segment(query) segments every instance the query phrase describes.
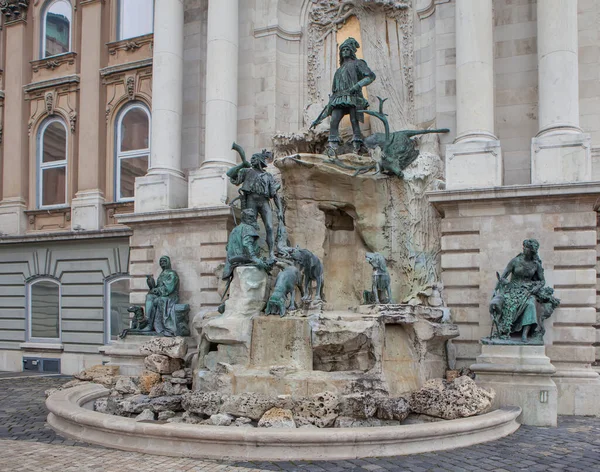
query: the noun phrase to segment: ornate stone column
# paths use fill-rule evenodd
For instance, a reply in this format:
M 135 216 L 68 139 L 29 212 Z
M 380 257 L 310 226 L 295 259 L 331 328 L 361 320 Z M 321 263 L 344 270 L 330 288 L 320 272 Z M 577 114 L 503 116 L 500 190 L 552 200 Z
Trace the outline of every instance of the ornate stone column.
M 28 226 L 24 212 L 27 208 L 28 182 L 29 163 L 28 158 L 27 105 L 23 97 L 23 86 L 29 82 L 30 73 L 31 47 L 30 36 L 27 32 L 27 2 L 18 2 L 14 0 L 10 0 L 0 6 L 0 10 L 5 17 L 6 41 L 5 48 L 7 54 L 4 79 L 5 87 L 5 101 L 4 110 L 5 116 L 10 118 L 5 120 L 3 134 L 4 138 L 3 169 L 2 201 L 0 203 L 0 232 L 10 235 L 24 234 Z M 35 168 L 30 170 L 35 173 Z
M 239 34 L 238 29 L 238 0 L 210 0 L 208 8 L 206 100 L 205 149 L 205 159 L 200 169 L 191 172 L 189 180 L 189 207 L 198 207 L 222 205 L 227 200 L 228 184 L 225 172 L 236 163 L 236 154 L 230 147 L 237 137 L 238 69 Z
M 578 31 L 577 3 L 569 0 L 544 0 L 537 3 L 538 55 L 539 108 L 539 133 L 532 141 L 532 184 L 591 181 L 591 137 L 583 133 L 579 125 Z
M 104 2 L 97 0 L 88 0 L 81 3 L 82 39 L 82 44 L 98 44 L 97 48 L 90 50 L 80 57 L 81 65 L 80 110 L 85 110 L 79 117 L 78 138 L 79 154 L 79 168 L 77 186 L 77 192 L 71 204 L 72 210 L 72 227 L 84 230 L 97 230 L 103 228 L 105 217 L 104 207 L 105 163 L 106 148 L 104 134 L 106 128 L 104 116 L 103 95 L 104 88 L 101 84 L 101 78 L 98 72 L 102 65 L 103 53 L 106 41 L 102 38 L 102 21 Z
M 502 185 L 502 161 L 500 144 L 494 133 L 494 89 L 493 24 L 492 0 L 456 0 L 456 42 L 457 136 L 453 145 L 447 146 L 446 157 L 446 180 L 448 189 L 486 187 Z
M 140 213 L 187 207 L 187 183 L 181 168 L 182 115 L 183 99 L 183 41 L 184 9 L 183 0 L 156 0 L 154 15 L 153 93 L 152 100 L 152 130 L 150 167 L 147 176 L 136 179 L 135 200 L 135 212 Z

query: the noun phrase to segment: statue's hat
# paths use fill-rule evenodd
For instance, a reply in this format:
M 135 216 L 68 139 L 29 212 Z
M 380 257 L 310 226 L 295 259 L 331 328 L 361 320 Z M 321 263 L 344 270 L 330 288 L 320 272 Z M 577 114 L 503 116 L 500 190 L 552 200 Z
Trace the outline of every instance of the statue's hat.
M 349 47 L 355 54 L 358 48 L 360 48 L 358 41 L 351 37 L 347 39 L 340 45 L 340 50 L 345 47 Z

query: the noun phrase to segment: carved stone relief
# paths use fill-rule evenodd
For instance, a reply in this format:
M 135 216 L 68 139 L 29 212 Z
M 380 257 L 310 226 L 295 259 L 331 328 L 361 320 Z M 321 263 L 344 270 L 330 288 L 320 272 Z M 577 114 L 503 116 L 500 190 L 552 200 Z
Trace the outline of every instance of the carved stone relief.
M 308 101 L 312 104 L 324 105 L 330 90 L 331 79 L 337 65 L 336 60 L 337 48 L 335 34 L 351 16 L 356 16 L 360 22 L 363 39 L 364 56 L 379 78 L 369 88 L 370 100 L 376 100 L 376 96 L 388 97 L 390 101 L 390 108 L 396 111 L 389 117 L 391 128 L 398 129 L 405 128 L 414 121 L 413 34 L 413 12 L 410 0 L 313 0 L 308 14 L 307 73 Z
M 103 74 L 103 83 L 107 88 L 107 99 L 105 113 L 107 122 L 111 119 L 114 109 L 125 100 L 136 100 L 141 99 L 151 104 L 152 71 L 151 64 L 142 68 L 138 68 L 131 70 L 110 72 Z
M 29 0 L 0 0 L 0 10 L 5 16 L 7 22 L 12 22 L 22 20 L 26 20 L 27 16 L 27 10 L 29 6 Z
M 46 92 L 44 96 L 44 97 L 46 112 L 49 116 L 54 114 L 54 92 Z

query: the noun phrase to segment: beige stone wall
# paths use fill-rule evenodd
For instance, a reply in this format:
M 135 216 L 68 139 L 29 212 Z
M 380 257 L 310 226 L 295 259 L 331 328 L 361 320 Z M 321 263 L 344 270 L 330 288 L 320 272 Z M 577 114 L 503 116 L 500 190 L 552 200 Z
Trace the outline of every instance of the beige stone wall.
M 547 284 L 555 289 L 556 296 L 561 299 L 561 305 L 546 323 L 546 352 L 559 372 L 588 368 L 595 361 L 596 321 L 596 260 L 597 236 L 595 204 L 597 186 L 592 186 L 584 192 L 579 189 L 552 189 L 520 187 L 496 192 L 483 191 L 451 196 L 451 191 L 429 196 L 443 213 L 442 232 L 442 278 L 445 285 L 445 298 L 460 329 L 460 337 L 453 341 L 457 348 L 458 366 L 471 365 L 480 351 L 479 339 L 490 334 L 491 320 L 488 310 L 490 297 L 496 283 L 496 271 L 502 273 L 509 261 L 519 253 L 524 239 L 535 238 L 540 242 L 539 254 L 543 262 Z
M 494 0 L 494 24 L 495 114 L 496 134 L 500 140 L 502 149 L 504 169 L 504 181 L 506 185 L 519 184 L 526 184 L 530 182 L 531 139 L 538 133 L 537 105 L 538 101 L 537 32 L 536 18 L 537 5 L 535 0 L 514 1 L 506 0 Z
M 73 9 L 71 52 L 46 58 L 41 57 L 41 18 L 46 2 L 30 2 L 26 17 L 7 19 L 0 34 L 0 41 L 8 54 L 2 53 L 2 75 L 0 101 L 3 141 L 0 152 L 10 157 L 2 160 L 2 200 L 0 204 L 0 222 L 5 234 L 22 234 L 29 231 L 69 230 L 71 218 L 71 204 L 76 197 L 93 195 L 96 207 L 94 217 L 97 226 L 84 229 L 97 229 L 105 223 L 115 224 L 104 216 L 109 209 L 102 206 L 104 202 L 111 203 L 114 198 L 114 120 L 120 108 L 131 100 L 139 100 L 151 106 L 152 34 L 122 41 L 116 41 L 118 1 L 87 0 Z M 37 171 L 37 131 L 44 119 L 54 116 L 60 117 L 68 127 L 67 205 L 59 214 L 36 213 Z

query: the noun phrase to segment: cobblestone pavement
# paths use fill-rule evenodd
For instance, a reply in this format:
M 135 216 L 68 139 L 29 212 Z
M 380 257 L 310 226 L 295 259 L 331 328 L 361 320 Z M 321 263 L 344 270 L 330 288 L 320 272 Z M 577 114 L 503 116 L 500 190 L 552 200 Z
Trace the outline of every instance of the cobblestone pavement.
M 89 445 L 60 437 L 45 426 L 44 390 L 55 387 L 67 381 L 66 377 L 0 378 L 0 440 L 0 471 L 95 471 L 119 472 L 160 471 L 273 471 L 340 472 L 349 470 L 374 472 L 383 471 L 435 472 L 458 471 L 550 471 L 582 471 L 591 472 L 600 470 L 600 418 L 560 417 L 558 428 L 538 428 L 523 426 L 512 436 L 493 442 L 451 451 L 387 458 L 326 462 L 238 462 L 232 463 L 172 458 L 117 451 Z

